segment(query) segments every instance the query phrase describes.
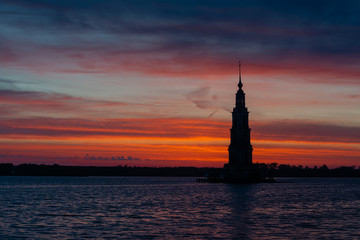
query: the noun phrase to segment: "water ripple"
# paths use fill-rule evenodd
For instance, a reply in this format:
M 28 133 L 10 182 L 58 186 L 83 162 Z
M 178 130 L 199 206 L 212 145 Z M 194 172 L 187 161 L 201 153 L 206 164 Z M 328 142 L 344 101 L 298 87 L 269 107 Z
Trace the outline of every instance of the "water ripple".
M 56 239 L 60 238 L 71 239 L 93 238 L 100 239 L 128 238 L 143 239 L 358 239 L 360 235 L 360 179 L 292 179 L 289 183 L 244 185 L 208 184 L 198 184 L 191 178 L 112 178 L 91 177 L 87 178 L 35 177 L 0 177 L 0 239 Z

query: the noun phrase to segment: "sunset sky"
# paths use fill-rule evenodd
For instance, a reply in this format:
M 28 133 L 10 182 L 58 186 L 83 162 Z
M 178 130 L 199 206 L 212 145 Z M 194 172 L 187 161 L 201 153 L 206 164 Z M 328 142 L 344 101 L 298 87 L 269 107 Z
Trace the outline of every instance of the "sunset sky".
M 228 161 L 229 129 L 231 125 L 231 111 L 234 106 L 238 77 L 238 60 L 242 60 L 242 77 L 252 132 L 253 162 L 312 166 L 325 164 L 330 167 L 360 165 L 360 1 L 246 1 L 191 1 L 43 0 L 1 0 L 0 5 L 0 162 L 17 164 L 24 163 L 112 166 L 118 165 L 145 166 L 179 166 L 220 167 Z

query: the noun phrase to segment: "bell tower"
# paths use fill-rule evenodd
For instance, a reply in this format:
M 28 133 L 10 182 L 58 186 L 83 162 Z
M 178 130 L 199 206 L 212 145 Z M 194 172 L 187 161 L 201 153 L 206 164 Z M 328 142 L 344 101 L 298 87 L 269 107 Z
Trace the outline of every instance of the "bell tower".
M 232 113 L 232 126 L 230 130 L 230 144 L 228 148 L 229 156 L 229 162 L 226 167 L 234 169 L 238 169 L 240 175 L 244 175 L 244 171 L 246 172 L 251 167 L 252 163 L 252 153 L 253 149 L 250 140 L 249 116 L 249 113 L 246 107 L 245 102 L 245 94 L 242 88 L 243 85 L 241 79 L 241 64 L 239 61 L 239 77 L 238 90 L 236 94 L 236 99 L 235 106 Z

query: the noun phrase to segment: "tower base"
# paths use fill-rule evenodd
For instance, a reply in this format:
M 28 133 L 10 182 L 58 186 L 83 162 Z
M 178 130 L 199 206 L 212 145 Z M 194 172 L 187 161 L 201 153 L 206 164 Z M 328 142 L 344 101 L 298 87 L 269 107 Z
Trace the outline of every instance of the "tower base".
M 228 183 L 241 184 L 264 183 L 274 183 L 274 178 L 264 175 L 262 175 L 256 165 L 244 166 L 231 166 L 228 164 L 224 164 L 224 168 L 222 170 L 221 174 L 213 174 L 204 179 L 197 179 L 197 182 L 216 183 Z

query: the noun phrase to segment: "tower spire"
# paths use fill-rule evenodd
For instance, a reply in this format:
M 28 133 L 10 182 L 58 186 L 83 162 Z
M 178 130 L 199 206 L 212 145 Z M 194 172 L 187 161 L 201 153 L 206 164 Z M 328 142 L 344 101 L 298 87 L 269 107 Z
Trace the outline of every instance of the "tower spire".
M 243 85 L 241 81 L 241 61 L 239 60 L 238 64 L 239 62 L 239 80 L 238 87 L 241 89 Z
M 229 162 L 227 166 L 235 172 L 235 178 L 242 178 L 246 179 L 248 177 L 249 171 L 252 165 L 252 147 L 250 139 L 249 117 L 249 113 L 246 107 L 245 102 L 245 94 L 242 88 L 243 85 L 241 79 L 241 63 L 239 60 L 239 81 L 238 86 L 239 88 L 236 93 L 236 99 L 235 106 L 232 113 L 232 127 L 230 130 L 230 144 L 228 149 L 229 153 Z

